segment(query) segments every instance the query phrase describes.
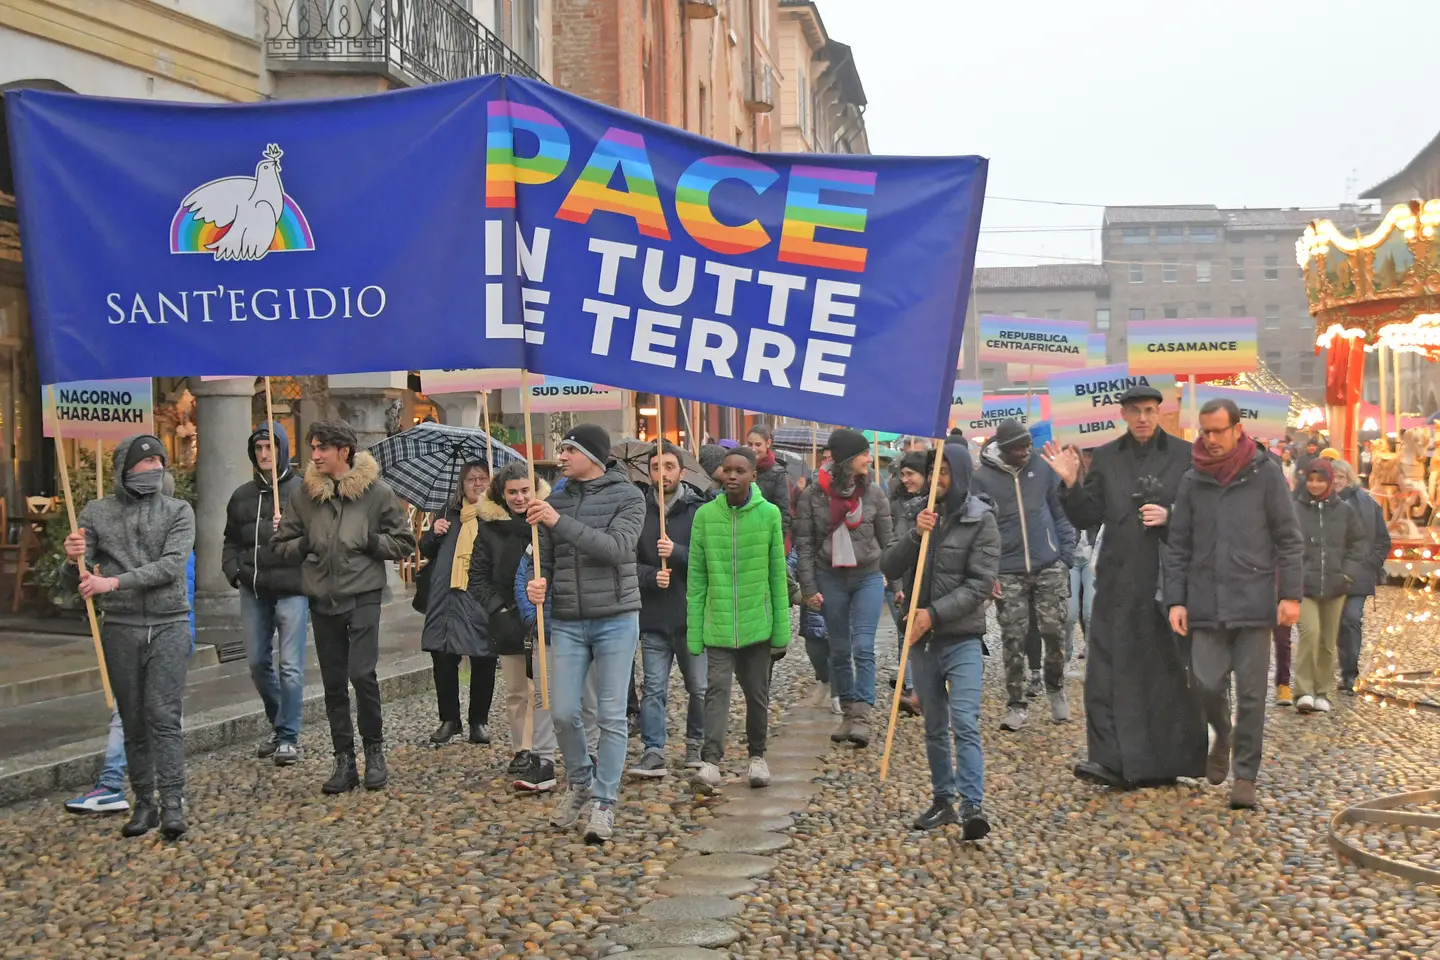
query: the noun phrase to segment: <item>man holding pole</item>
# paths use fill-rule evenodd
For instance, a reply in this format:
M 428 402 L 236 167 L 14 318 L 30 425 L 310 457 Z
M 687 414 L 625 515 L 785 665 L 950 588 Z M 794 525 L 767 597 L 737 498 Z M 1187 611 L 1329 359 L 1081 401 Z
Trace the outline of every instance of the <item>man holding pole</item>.
M 939 468 L 933 511 L 916 497 L 899 523 L 897 540 L 883 553 L 882 569 L 888 579 L 900 581 L 908 597 L 919 565 L 924 564 L 917 606 L 908 636 L 915 662 L 915 683 L 923 710 L 927 756 L 932 780 L 933 805 L 914 822 L 915 829 L 929 830 L 960 822 L 965 841 L 984 838 L 991 828 L 983 810 L 983 764 L 979 720 L 983 665 L 981 640 L 986 628 L 985 603 L 990 597 L 1000 566 L 1001 539 L 994 512 L 982 498 L 970 495 L 972 462 L 964 441 L 944 444 L 940 462 L 932 450 L 927 459 L 927 474 Z M 920 556 L 921 536 L 930 533 L 927 557 Z
M 80 567 L 66 566 L 67 574 L 85 599 L 94 597 L 104 616 L 101 638 L 108 673 L 123 726 L 129 774 L 135 797 L 132 815 L 121 834 L 136 838 L 159 826 L 168 840 L 186 833 L 183 805 L 185 782 L 182 707 L 192 643 L 186 567 L 194 547 L 195 521 L 191 505 L 164 493 L 166 452 L 157 437 L 141 434 L 118 443 L 112 457 L 114 493 L 85 505 L 78 518 L 79 529 L 65 538 L 65 554 Z M 158 786 L 160 806 L 154 800 Z
M 551 819 L 555 827 L 567 827 L 579 820 L 592 798 L 595 802 L 584 834 L 589 843 L 610 840 L 627 745 L 626 694 L 638 645 L 641 598 L 635 553 L 645 518 L 645 497 L 612 460 L 610 436 L 601 426 L 587 423 L 572 427 L 563 437 L 557 462 L 567 483 L 544 501 L 533 500 L 526 515 L 529 522 L 540 527 L 540 577 L 529 582 L 526 595 L 538 607 L 545 603 L 548 583 L 555 583 L 551 629 L 553 672 L 551 707 L 556 733 L 565 761 L 570 792 L 561 798 Z M 588 753 L 581 709 L 583 690 L 593 668 L 596 678 L 600 740 L 595 764 Z

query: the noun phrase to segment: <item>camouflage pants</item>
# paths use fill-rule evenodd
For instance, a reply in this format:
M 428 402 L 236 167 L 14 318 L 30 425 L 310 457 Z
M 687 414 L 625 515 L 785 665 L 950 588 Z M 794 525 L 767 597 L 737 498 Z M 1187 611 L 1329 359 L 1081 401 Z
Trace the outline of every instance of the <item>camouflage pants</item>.
M 1063 684 L 1065 660 L 1064 630 L 1069 598 L 1069 570 L 1062 561 L 1031 574 L 1000 574 L 998 578 L 1003 594 L 997 605 L 997 617 L 1003 640 L 1003 657 L 1009 706 L 1025 706 L 1026 669 L 1027 665 L 1025 649 L 1032 609 L 1044 649 L 1044 680 L 1048 690 L 1060 689 Z

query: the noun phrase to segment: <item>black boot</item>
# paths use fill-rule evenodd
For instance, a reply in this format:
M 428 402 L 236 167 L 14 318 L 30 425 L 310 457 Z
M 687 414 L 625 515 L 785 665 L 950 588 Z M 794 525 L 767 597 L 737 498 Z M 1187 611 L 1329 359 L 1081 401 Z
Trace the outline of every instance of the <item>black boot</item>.
M 173 841 L 184 835 L 188 829 L 184 818 L 183 799 L 178 797 L 166 797 L 162 802 L 161 818 L 160 824 L 162 835 L 166 840 Z
M 160 825 L 160 813 L 152 794 L 148 791 L 137 791 L 131 818 L 122 828 L 122 835 L 126 837 L 139 837 Z
M 322 792 L 326 794 L 340 794 L 353 789 L 360 784 L 356 764 L 356 759 L 353 751 L 343 751 L 335 753 L 334 766 L 331 777 L 322 785 Z
M 385 757 L 382 743 L 366 744 L 364 749 L 365 759 L 365 766 L 364 785 L 367 790 L 378 790 L 384 788 L 388 782 L 388 768 Z
M 488 725 L 484 723 L 471 723 L 469 727 L 469 742 L 473 744 L 490 744 L 492 739 L 489 730 Z
M 461 729 L 460 725 L 457 721 L 445 720 L 440 725 L 432 734 L 430 738 L 431 744 L 437 746 L 445 744 L 460 733 Z

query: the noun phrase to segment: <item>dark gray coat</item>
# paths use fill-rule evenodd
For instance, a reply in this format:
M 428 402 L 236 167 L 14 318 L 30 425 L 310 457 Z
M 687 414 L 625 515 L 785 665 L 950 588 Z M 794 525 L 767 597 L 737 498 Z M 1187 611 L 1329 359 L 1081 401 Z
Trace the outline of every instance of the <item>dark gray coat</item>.
M 759 473 L 756 480 L 766 500 L 775 505 L 781 512 L 783 534 L 789 541 L 793 523 L 793 512 L 791 502 L 791 484 L 788 470 L 783 461 L 778 460 L 768 469 Z
M 1304 543 L 1304 577 L 1303 596 L 1307 598 L 1324 598 L 1348 595 L 1355 584 L 1363 581 L 1366 575 L 1366 539 L 1364 527 L 1358 514 L 1337 493 L 1322 501 L 1314 501 L 1302 487 L 1301 497 L 1295 501 Z
M 1060 482 L 1053 469 L 1039 456 L 1033 455 L 1023 467 L 1015 469 L 1004 462 L 993 440 L 982 449 L 981 462 L 974 476 L 974 490 L 986 496 L 993 504 L 1002 543 L 1000 573 L 1023 574 L 1037 572 L 1063 560 L 1068 565 L 1073 562 L 1076 539 L 1075 529 L 1066 517 L 1059 495 Z
M 1165 607 L 1185 606 L 1190 629 L 1275 627 L 1279 599 L 1301 599 L 1302 547 L 1300 528 L 1283 470 L 1260 446 L 1252 460 L 1223 488 L 1214 478 L 1193 469 L 1182 480 L 1171 520 L 1165 559 Z
M 1383 509 L 1370 494 L 1358 485 L 1351 485 L 1338 494 L 1359 516 L 1366 533 L 1366 559 L 1365 568 L 1348 591 L 1350 596 L 1375 596 L 1377 585 L 1384 579 L 1384 565 L 1391 548 L 1391 539 L 1385 520 Z
M 421 639 L 422 651 L 476 657 L 488 657 L 497 655 L 489 638 L 488 620 L 483 595 L 483 586 L 488 569 L 478 560 L 487 548 L 480 535 L 483 522 L 478 525 L 472 552 L 466 589 L 455 589 L 450 586 L 455 550 L 462 528 L 460 510 L 452 508 L 444 514 L 450 525 L 444 536 L 436 536 L 433 529 L 424 534 L 420 542 L 420 553 L 428 559 L 429 597 Z
M 635 554 L 645 515 L 645 498 L 620 467 L 612 463 L 604 475 L 589 481 L 569 480 L 547 499 L 561 516 L 554 528 L 541 527 L 541 569 L 548 582 L 555 619 L 569 621 L 609 617 L 641 610 L 641 600 Z
M 808 598 L 820 592 L 815 575 L 817 568 L 830 568 L 830 496 L 817 481 L 808 486 L 799 497 L 794 524 L 794 544 L 797 555 L 797 574 L 803 598 Z M 867 480 L 861 498 L 861 523 L 851 533 L 856 561 L 856 567 L 837 569 L 838 573 L 862 575 L 879 571 L 883 552 L 895 540 L 890 502 L 881 486 Z

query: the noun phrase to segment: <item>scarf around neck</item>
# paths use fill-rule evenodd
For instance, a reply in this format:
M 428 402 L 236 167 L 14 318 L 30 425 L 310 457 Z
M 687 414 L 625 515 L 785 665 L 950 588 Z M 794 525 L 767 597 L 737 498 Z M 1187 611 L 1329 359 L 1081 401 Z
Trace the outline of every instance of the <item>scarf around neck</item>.
M 776 465 L 776 457 L 773 451 L 767 451 L 766 453 L 757 457 L 757 472 L 762 473 L 771 469 Z
M 822 468 L 818 475 L 817 484 L 829 499 L 830 549 L 831 566 L 835 568 L 855 567 L 857 563 L 851 531 L 859 527 L 863 518 L 863 479 L 848 471 L 848 461 L 840 464 L 831 463 Z M 847 479 L 842 483 L 837 477 L 837 471 Z
M 1254 459 L 1257 448 L 1254 440 L 1243 432 L 1236 444 L 1229 453 L 1218 457 L 1211 456 L 1206 449 L 1203 439 L 1197 437 L 1193 446 L 1192 455 L 1195 468 L 1200 472 L 1214 479 L 1222 486 L 1228 486 L 1235 478 L 1244 466 Z
M 466 503 L 462 505 L 460 515 L 460 527 L 455 546 L 452 564 L 450 588 L 461 590 L 468 589 L 472 553 L 478 532 L 481 503 L 478 500 L 475 504 Z

